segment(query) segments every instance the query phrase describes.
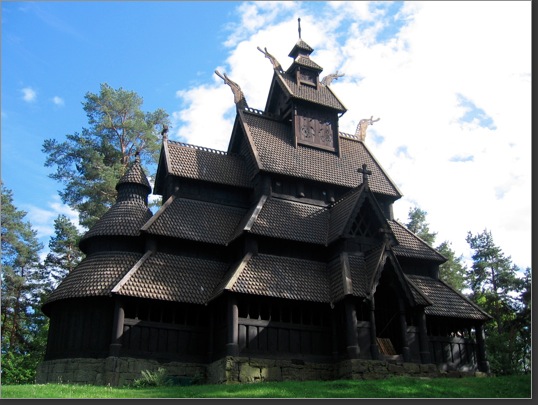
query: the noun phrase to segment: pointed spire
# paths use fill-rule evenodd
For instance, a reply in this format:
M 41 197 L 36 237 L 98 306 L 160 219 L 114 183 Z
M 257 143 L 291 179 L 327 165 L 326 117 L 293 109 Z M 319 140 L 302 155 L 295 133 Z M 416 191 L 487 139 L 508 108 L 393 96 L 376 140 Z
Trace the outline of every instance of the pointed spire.
M 139 152 L 136 152 L 134 161 L 124 174 L 119 181 L 116 186 L 117 191 L 124 184 L 128 183 L 142 185 L 148 190 L 148 195 L 151 191 L 151 186 L 143 169 L 142 168 L 141 163 L 140 156 Z
M 301 23 L 301 18 L 298 18 L 298 28 L 299 40 L 303 39 L 301 37 L 301 28 L 300 21 Z

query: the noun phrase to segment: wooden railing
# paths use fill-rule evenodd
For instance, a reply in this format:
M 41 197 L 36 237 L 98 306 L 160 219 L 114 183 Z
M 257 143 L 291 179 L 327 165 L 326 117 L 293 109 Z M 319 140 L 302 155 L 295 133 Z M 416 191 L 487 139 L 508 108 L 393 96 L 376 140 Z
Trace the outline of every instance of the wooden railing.
M 123 354 L 130 354 L 154 356 L 185 357 L 190 357 L 205 356 L 208 350 L 207 335 L 207 331 L 201 327 L 195 326 L 171 324 L 165 324 L 157 322 L 146 321 L 142 321 L 135 319 L 125 319 L 121 350 Z
M 445 337 L 429 336 L 430 351 L 432 356 L 432 361 L 437 364 L 451 364 L 456 367 L 466 366 L 473 366 L 477 364 L 476 355 L 476 344 L 472 339 L 456 337 Z
M 325 355 L 330 354 L 331 342 L 331 334 L 330 329 L 322 326 L 314 325 L 299 325 L 288 323 L 245 318 L 239 318 L 238 322 L 239 326 L 239 330 L 238 343 L 240 352 L 249 353 L 247 352 L 284 353 L 294 353 L 304 355 Z

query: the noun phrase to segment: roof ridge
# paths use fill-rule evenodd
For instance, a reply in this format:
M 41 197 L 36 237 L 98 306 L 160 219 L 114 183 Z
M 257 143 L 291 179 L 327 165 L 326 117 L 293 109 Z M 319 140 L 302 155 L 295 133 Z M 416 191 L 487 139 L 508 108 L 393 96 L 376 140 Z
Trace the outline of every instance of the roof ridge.
M 359 137 L 353 134 L 348 133 L 340 131 L 338 133 L 339 137 L 340 136 L 348 139 L 357 141 L 361 142 L 365 143 L 362 141 L 361 141 Z
M 419 236 L 414 233 L 409 229 L 404 224 L 399 221 L 395 219 L 387 219 L 387 221 L 391 221 L 394 222 L 404 229 L 407 233 L 421 241 L 423 244 L 447 261 L 449 259 L 442 255 L 435 247 L 431 246 L 424 240 Z
M 439 278 L 435 279 L 454 292 L 469 303 L 470 304 L 484 314 L 491 318 L 492 318 L 492 316 L 486 312 L 480 307 L 477 304 L 472 301 L 462 293 L 457 290 Z
M 111 290 L 110 292 L 113 293 L 118 293 L 119 291 L 123 286 L 123 285 L 127 283 L 131 277 L 145 262 L 153 253 L 156 253 L 152 250 L 148 250 L 135 264 L 120 280 Z
M 406 280 L 417 292 L 421 297 L 425 299 L 425 301 L 429 303 L 431 305 L 433 305 L 433 303 L 412 280 L 407 274 L 403 273 L 404 276 Z
M 239 154 L 235 153 L 229 153 L 229 152 L 211 148 L 192 144 L 176 141 L 168 140 L 168 143 L 174 144 L 178 146 L 197 150 L 205 152 L 213 153 L 213 154 L 229 156 L 236 157 L 243 157 Z

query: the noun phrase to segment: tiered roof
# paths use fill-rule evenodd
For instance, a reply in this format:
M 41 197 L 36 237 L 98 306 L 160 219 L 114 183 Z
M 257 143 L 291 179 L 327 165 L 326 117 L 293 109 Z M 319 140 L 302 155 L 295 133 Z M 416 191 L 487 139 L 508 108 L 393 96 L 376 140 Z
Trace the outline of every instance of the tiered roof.
M 377 202 L 379 196 L 392 202 L 403 195 L 362 141 L 351 135 L 339 133 L 337 151 L 332 151 L 296 144 L 291 124 L 268 113 L 239 107 L 228 153 L 164 139 L 156 184 L 156 193 L 162 193 L 170 177 L 240 189 L 257 190 L 250 207 L 241 207 L 194 199 L 176 194 L 170 196 L 157 213 L 152 215 L 145 201 L 151 188 L 138 159 L 118 183 L 118 201 L 83 238 L 82 243 L 101 236 L 132 237 L 164 239 L 226 246 L 246 234 L 325 247 L 346 235 L 366 200 L 377 219 L 373 233 L 380 243 L 368 252 L 343 252 L 328 262 L 272 254 L 249 252 L 236 263 L 226 262 L 223 257 L 205 258 L 161 252 L 157 250 L 136 253 L 113 251 L 90 253 L 50 296 L 47 303 L 69 298 L 116 295 L 195 304 L 207 304 L 226 291 L 239 293 L 325 303 L 339 302 L 347 295 L 366 299 L 372 293 L 387 260 L 391 261 L 410 304 L 426 306 L 426 314 L 484 320 L 488 316 L 464 297 L 439 280 L 424 276 L 404 275 L 397 261 L 398 257 L 420 259 L 437 265 L 446 259 L 398 222 L 385 218 Z M 345 108 L 329 87 L 317 81 L 315 86 L 300 85 L 292 74 L 299 68 L 312 69 L 317 75 L 323 69 L 308 57 L 313 49 L 300 39 L 290 54 L 295 60 L 286 73 L 276 68 L 271 91 L 283 91 L 285 98 L 305 101 L 333 111 L 345 112 Z M 348 192 L 337 202 L 329 206 L 315 205 L 283 198 L 260 191 L 256 183 L 258 173 L 283 176 L 347 188 Z M 364 165 L 372 172 L 367 183 L 357 169 Z M 377 234 L 379 228 L 391 234 L 384 239 Z

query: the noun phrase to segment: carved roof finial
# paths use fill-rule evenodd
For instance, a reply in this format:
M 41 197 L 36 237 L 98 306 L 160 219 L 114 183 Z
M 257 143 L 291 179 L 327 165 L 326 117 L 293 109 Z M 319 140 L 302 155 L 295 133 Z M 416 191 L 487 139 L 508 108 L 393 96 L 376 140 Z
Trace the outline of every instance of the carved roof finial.
M 164 124 L 163 123 L 163 128 L 161 132 L 161 137 L 162 135 L 163 140 L 167 140 L 168 138 L 168 129 L 169 131 L 168 125 Z
M 326 86 L 329 86 L 332 82 L 332 81 L 344 76 L 346 74 L 342 73 L 338 74 L 338 70 L 335 72 L 337 73 L 333 73 L 326 76 L 321 80 L 321 83 Z
M 214 72 L 223 80 L 225 84 L 229 85 L 234 95 L 234 101 L 237 107 L 243 109 L 248 107 L 245 97 L 239 85 L 231 80 L 226 74 L 227 73 L 222 74 L 217 70 Z
M 141 152 L 137 151 L 135 153 L 135 161 L 136 163 L 140 163 L 141 162 L 140 157 L 140 153 Z
M 266 46 L 263 51 L 260 47 L 257 47 L 258 50 L 265 55 L 265 57 L 269 59 L 273 66 L 274 70 L 279 71 L 277 72 L 282 73 L 284 72 L 281 65 L 280 64 L 275 57 L 268 52 Z
M 301 28 L 300 21 L 301 23 L 301 18 L 298 18 L 298 29 L 299 39 L 303 39 L 301 37 Z
M 378 121 L 381 119 L 379 118 L 375 119 L 377 120 L 373 120 L 373 116 L 370 117 L 372 118 L 366 119 L 361 119 L 357 127 L 355 135 L 359 138 L 359 140 L 364 142 L 366 135 L 366 130 L 368 126 L 369 125 L 373 125 L 373 123 Z

